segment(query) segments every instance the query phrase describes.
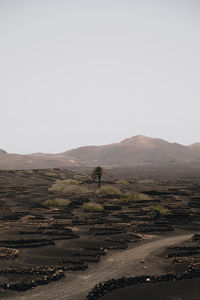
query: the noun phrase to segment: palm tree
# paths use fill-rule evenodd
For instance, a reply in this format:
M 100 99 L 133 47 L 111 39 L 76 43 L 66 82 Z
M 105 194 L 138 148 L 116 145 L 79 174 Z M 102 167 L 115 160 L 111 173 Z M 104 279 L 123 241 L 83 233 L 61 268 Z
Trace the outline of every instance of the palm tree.
M 94 181 L 97 177 L 98 179 L 98 186 L 100 189 L 101 183 L 101 178 L 104 172 L 103 168 L 99 166 L 98 166 L 94 168 L 92 174 L 92 178 Z

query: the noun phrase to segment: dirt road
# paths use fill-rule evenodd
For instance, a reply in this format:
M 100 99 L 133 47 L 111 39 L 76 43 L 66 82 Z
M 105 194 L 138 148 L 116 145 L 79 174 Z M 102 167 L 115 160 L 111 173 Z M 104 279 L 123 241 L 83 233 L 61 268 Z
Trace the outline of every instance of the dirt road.
M 152 256 L 152 261 L 154 256 L 153 253 L 158 252 L 163 248 L 173 244 L 182 242 L 188 239 L 193 235 L 190 234 L 186 234 L 170 237 L 156 237 L 134 248 L 122 251 L 118 251 L 114 253 L 109 253 L 107 256 L 103 257 L 100 263 L 91 265 L 88 270 L 79 273 L 73 272 L 66 272 L 66 278 L 58 282 L 52 283 L 46 286 L 41 286 L 12 298 L 18 300 L 39 300 L 78 300 L 85 299 L 90 289 L 98 283 L 112 278 L 116 278 L 124 276 L 132 276 L 141 274 L 153 274 L 159 271 L 159 263 L 158 261 L 154 264 L 155 268 L 151 269 L 147 268 L 146 270 L 141 268 L 141 261 Z

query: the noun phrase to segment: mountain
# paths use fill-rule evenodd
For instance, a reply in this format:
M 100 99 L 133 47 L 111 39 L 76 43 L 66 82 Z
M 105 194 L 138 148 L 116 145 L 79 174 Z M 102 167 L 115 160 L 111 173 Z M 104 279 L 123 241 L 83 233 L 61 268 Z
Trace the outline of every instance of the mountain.
M 45 154 L 39 153 L 27 155 L 11 154 L 9 154 L 4 151 L 0 151 L 0 169 L 36 169 L 57 168 L 64 168 L 75 167 L 79 166 L 79 163 L 68 157 L 61 154 Z
M 1 149 L 0 150 L 0 155 L 4 154 L 8 154 L 7 153 L 5 150 Z
M 189 146 L 192 148 L 195 149 L 199 150 L 198 149 L 200 150 L 200 143 L 195 143 Z
M 181 163 L 189 162 L 200 159 L 200 148 L 198 152 L 196 148 L 195 148 L 175 143 L 171 143 L 163 140 L 162 139 L 152 138 L 140 135 L 138 135 L 131 138 L 126 139 L 118 143 L 111 144 L 103 146 L 91 146 L 83 147 L 75 149 L 65 152 L 66 155 L 78 161 L 87 166 L 93 166 L 98 164 L 104 166 L 116 167 L 121 166 L 125 167 L 130 166 L 141 164 Z
M 199 143 L 188 146 L 186 146 L 176 143 L 171 143 L 161 139 L 148 137 L 142 135 L 138 135 L 119 142 L 101 146 L 86 146 L 70 150 L 60 154 L 49 154 L 37 153 L 28 155 L 10 154 L 3 150 L 0 150 L 0 169 L 20 169 L 43 168 L 58 168 L 81 167 L 92 167 L 98 165 L 106 167 L 121 167 L 144 166 L 154 165 L 155 166 L 162 166 L 163 164 L 176 165 L 184 163 L 196 165 L 196 162 L 200 163 L 200 145 Z

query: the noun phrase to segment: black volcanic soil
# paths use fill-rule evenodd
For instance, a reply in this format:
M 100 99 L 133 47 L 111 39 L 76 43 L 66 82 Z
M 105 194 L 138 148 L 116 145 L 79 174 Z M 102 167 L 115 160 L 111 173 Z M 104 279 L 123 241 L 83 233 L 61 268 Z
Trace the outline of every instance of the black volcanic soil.
M 120 177 L 129 179 L 129 184 L 115 184 L 115 178 L 119 178 L 119 174 L 106 175 L 104 185 L 109 184 L 119 189 L 123 192 L 131 192 L 136 191 L 146 193 L 152 199 L 137 201 L 127 206 L 120 204 L 118 195 L 99 197 L 94 192 L 97 185 L 86 178 L 82 180 L 82 184 L 90 189 L 93 193 L 78 195 L 53 192 L 48 190 L 57 179 L 66 179 L 73 178 L 76 174 L 67 170 L 51 169 L 46 170 L 8 171 L 0 171 L 0 270 L 1 298 L 24 299 L 84 299 L 92 288 L 101 281 L 128 276 L 137 276 L 145 274 L 164 274 L 170 272 L 179 273 L 198 266 L 200 254 L 200 239 L 198 235 L 200 228 L 200 207 L 199 203 L 200 193 L 200 183 L 198 178 L 161 179 L 153 178 L 135 178 L 126 176 L 120 173 Z M 175 297 L 182 297 L 181 285 L 185 287 L 191 282 L 191 287 L 199 280 L 189 279 L 184 286 L 183 281 L 175 282 L 162 282 L 153 284 L 119 288 L 105 295 L 104 299 L 129 299 L 127 293 L 138 299 L 149 299 L 144 296 L 157 291 L 161 298 L 153 299 L 162 299 L 161 291 L 171 291 L 168 299 Z M 156 219 L 151 219 L 148 215 L 149 206 L 162 205 L 169 209 L 170 214 Z M 82 205 L 90 201 L 98 203 L 105 207 L 104 212 L 100 213 L 87 213 L 83 211 Z M 43 202 L 55 198 L 66 198 L 72 202 L 68 207 L 47 207 Z M 191 290 L 192 297 L 195 297 L 196 289 Z
M 128 287 L 113 291 L 107 295 L 100 298 L 103 300 L 125 300 L 123 299 L 130 300 L 136 299 L 145 300 L 169 300 L 174 299 L 187 300 L 191 299 L 192 300 L 199 300 L 200 290 L 200 278 L 194 278 L 196 279 L 191 279 L 173 282 L 165 282 L 150 284 L 143 284 L 132 287 Z

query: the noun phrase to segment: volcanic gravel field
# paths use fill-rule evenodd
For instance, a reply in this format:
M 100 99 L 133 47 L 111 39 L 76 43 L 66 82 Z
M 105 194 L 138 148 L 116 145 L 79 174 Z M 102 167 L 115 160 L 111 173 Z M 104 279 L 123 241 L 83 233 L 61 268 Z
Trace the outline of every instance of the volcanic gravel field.
M 91 192 L 79 194 L 58 192 L 48 190 L 56 181 L 76 178 L 77 174 L 69 170 L 50 169 L 46 170 L 22 170 L 18 171 L 0 170 L 0 177 L 0 283 L 1 287 L 0 294 L 1 299 L 101 299 L 107 300 L 112 299 L 199 299 L 200 266 L 200 182 L 198 178 L 163 179 L 145 178 L 129 178 L 129 183 L 116 183 L 117 174 L 105 175 L 101 186 L 108 185 L 117 188 L 123 193 L 139 192 L 149 196 L 148 199 L 138 200 L 127 205 L 121 203 L 119 194 L 105 195 L 99 195 L 95 193 L 97 183 L 93 182 L 88 176 L 83 176 L 81 180 L 81 186 L 87 187 Z M 49 207 L 44 201 L 57 198 L 62 198 L 70 201 L 69 206 Z M 148 213 L 151 206 L 163 206 L 170 213 L 153 218 Z M 84 212 L 83 205 L 91 201 L 104 207 L 103 212 Z

